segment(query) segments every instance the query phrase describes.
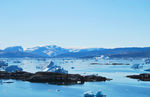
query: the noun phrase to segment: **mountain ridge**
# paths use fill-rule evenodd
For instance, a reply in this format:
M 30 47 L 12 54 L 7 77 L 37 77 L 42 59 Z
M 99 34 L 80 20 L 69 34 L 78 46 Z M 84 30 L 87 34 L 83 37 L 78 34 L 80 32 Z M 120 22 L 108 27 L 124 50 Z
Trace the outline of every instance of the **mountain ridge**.
M 81 49 L 69 48 L 65 48 L 55 45 L 48 45 L 46 46 L 38 46 L 31 48 L 27 48 L 25 51 L 24 48 L 21 46 L 16 46 L 8 47 L 2 50 L 0 50 L 0 57 L 13 58 L 21 58 L 25 57 L 34 58 L 49 58 L 53 57 L 58 58 L 66 57 L 81 58 L 85 58 L 89 57 L 89 58 L 101 56 L 102 55 L 107 56 L 111 58 L 122 58 L 135 57 L 133 58 L 142 57 L 150 57 L 150 47 L 133 47 L 115 48 L 87 48 Z

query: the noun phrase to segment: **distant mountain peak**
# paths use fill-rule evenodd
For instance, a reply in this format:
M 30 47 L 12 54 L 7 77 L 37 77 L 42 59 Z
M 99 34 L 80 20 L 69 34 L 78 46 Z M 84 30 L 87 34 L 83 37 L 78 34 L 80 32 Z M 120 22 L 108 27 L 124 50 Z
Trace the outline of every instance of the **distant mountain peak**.
M 29 52 L 29 53 L 41 55 L 49 57 L 57 56 L 56 55 L 69 52 L 69 50 L 61 47 L 60 46 L 52 45 L 47 45 L 45 46 L 38 46 L 31 48 L 26 48 L 28 49 L 24 52 Z
M 11 52 L 23 52 L 24 50 L 22 46 L 11 46 L 13 47 L 8 47 L 4 49 L 4 51 Z

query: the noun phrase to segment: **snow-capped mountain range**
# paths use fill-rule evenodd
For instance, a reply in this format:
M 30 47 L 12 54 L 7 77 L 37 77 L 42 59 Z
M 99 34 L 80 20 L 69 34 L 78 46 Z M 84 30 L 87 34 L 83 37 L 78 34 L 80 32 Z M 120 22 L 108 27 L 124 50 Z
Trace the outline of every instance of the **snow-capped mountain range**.
M 68 53 L 75 53 L 80 52 L 93 51 L 97 49 L 100 49 L 98 48 L 93 48 L 81 49 L 69 48 L 71 49 L 65 48 L 63 48 L 59 46 L 53 45 L 50 45 L 46 46 L 39 46 L 31 48 L 27 48 L 25 51 L 26 52 L 34 54 L 41 55 L 47 57 L 52 57 L 63 54 Z
M 107 56 L 113 58 L 127 58 L 132 57 L 136 58 L 150 57 L 150 47 L 139 47 L 121 48 L 108 49 L 102 48 L 90 48 L 82 49 L 68 48 L 64 48 L 59 46 L 53 45 L 49 45 L 47 46 L 38 46 L 31 48 L 23 49 L 23 47 L 21 46 L 17 46 L 5 48 L 4 50 L 0 50 L 0 57 L 7 58 L 22 58 L 26 57 L 33 58 L 41 58 L 58 57 L 67 57 L 84 58 L 88 58 L 100 56 L 102 55 Z
M 64 48 L 59 46 L 53 45 L 49 45 L 45 46 L 38 46 L 31 48 L 27 48 L 25 51 L 22 46 L 18 46 L 8 47 L 3 50 L 0 51 L 0 55 L 1 57 L 5 56 L 3 57 L 7 56 L 5 57 L 14 56 L 11 54 L 18 54 L 21 58 L 21 54 L 23 57 L 29 57 L 26 55 L 30 55 L 31 56 L 32 54 L 33 58 L 35 56 L 36 58 L 36 56 L 40 57 L 38 56 L 43 57 L 52 57 L 67 53 L 71 53 L 84 52 L 96 50 L 100 49 L 99 48 L 95 48 L 79 49 L 71 48 L 67 49 L 69 48 Z
M 43 56 L 47 57 L 51 57 L 64 53 L 68 53 L 69 51 L 70 50 L 54 45 L 50 45 L 48 46 L 39 46 L 31 48 L 28 48 L 24 51 L 26 52 L 34 54 Z

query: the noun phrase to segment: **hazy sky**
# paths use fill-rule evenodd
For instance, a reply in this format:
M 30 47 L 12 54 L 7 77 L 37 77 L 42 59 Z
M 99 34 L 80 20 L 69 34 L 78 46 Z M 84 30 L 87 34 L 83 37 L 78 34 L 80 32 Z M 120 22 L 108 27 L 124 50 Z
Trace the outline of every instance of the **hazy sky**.
M 150 46 L 150 0 L 0 0 L 0 48 L 4 48 L 8 46 L 21 45 L 26 48 L 35 46 L 40 45 L 57 45 L 65 47 L 104 47 L 108 48 L 113 47 L 120 47 L 139 46 L 141 47 L 146 46 Z

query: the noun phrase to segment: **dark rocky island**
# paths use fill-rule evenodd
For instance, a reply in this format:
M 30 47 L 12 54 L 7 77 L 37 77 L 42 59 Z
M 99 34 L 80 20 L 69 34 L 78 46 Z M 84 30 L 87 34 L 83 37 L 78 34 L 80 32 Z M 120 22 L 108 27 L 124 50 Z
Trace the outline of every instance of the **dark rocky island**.
M 103 81 L 111 80 L 112 79 L 107 79 L 109 78 L 94 75 L 90 75 L 84 76 L 77 74 L 63 74 L 59 73 L 47 72 L 42 72 L 32 73 L 21 71 L 23 72 L 14 72 L 10 73 L 5 71 L 0 71 L 0 79 L 10 79 L 19 80 L 32 82 L 43 83 L 55 84 L 60 85 L 66 85 L 79 84 L 83 84 L 85 82 Z
M 136 75 L 130 75 L 126 77 L 128 77 L 134 79 L 138 79 L 142 81 L 150 81 L 150 73 L 142 73 L 144 74 Z

